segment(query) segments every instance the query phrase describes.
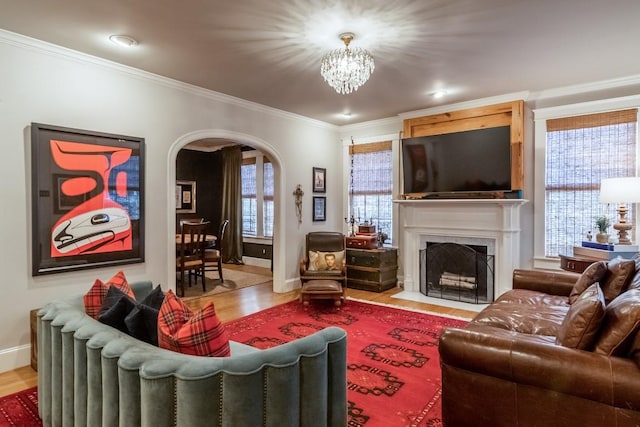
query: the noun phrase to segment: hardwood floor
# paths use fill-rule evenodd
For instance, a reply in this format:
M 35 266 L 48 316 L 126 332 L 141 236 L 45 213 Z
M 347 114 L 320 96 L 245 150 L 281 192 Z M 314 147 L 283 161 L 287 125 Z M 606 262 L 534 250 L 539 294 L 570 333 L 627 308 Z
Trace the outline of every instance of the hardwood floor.
M 276 305 L 298 298 L 298 290 L 280 294 L 273 293 L 271 281 L 263 284 L 189 301 L 186 303 L 193 309 L 198 309 L 209 301 L 214 301 L 216 311 L 222 322 L 228 321 L 251 314 Z M 377 293 L 353 289 L 347 291 L 348 297 L 380 303 L 428 311 L 441 314 L 467 318 L 474 317 L 475 312 L 392 298 L 393 295 L 401 291 L 398 287 L 383 292 Z M 10 371 L 0 373 L 0 397 L 17 392 L 21 390 L 35 386 L 37 382 L 37 373 L 29 365 Z M 234 266 L 230 268 L 241 269 L 251 272 L 263 272 L 267 269 L 249 266 Z

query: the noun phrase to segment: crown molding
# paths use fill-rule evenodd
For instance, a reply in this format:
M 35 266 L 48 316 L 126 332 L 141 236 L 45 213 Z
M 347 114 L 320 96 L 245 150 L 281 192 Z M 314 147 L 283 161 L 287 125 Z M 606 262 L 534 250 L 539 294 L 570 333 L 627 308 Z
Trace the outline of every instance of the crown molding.
M 403 119 L 408 119 L 431 115 L 446 113 L 454 111 L 474 108 L 487 106 L 488 105 L 497 104 L 519 100 L 527 101 L 530 97 L 530 91 L 523 91 L 490 97 L 450 104 L 443 105 L 399 114 L 399 117 Z
M 402 129 L 402 118 L 396 116 L 385 118 L 351 124 L 342 125 L 337 128 L 341 135 L 351 132 L 363 129 L 371 128 L 379 126 L 380 127 L 392 125 L 399 125 L 398 129 Z
M 552 118 L 590 114 L 629 108 L 637 108 L 640 104 L 640 95 L 629 95 L 629 96 L 584 102 L 574 104 L 564 105 L 534 109 L 533 112 L 535 121 L 543 121 Z
M 326 129 L 337 130 L 339 126 L 250 101 L 197 86 L 142 70 L 115 62 L 63 47 L 47 42 L 5 30 L 0 29 L 0 42 L 5 44 L 32 51 L 85 64 L 90 64 L 167 87 L 222 103 L 279 118 L 304 122 L 312 126 Z
M 567 86 L 538 91 L 531 93 L 530 100 L 540 100 L 574 95 L 592 92 L 604 91 L 605 90 L 628 86 L 640 85 L 640 75 L 633 75 L 619 78 Z

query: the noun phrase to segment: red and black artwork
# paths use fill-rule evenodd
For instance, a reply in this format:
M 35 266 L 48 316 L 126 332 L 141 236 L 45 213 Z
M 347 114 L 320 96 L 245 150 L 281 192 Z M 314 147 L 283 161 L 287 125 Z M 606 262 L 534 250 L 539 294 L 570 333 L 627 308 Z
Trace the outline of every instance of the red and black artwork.
M 88 268 L 93 268 L 144 261 L 144 139 L 33 123 L 31 127 L 32 141 L 33 258 L 33 274 L 37 275 Z

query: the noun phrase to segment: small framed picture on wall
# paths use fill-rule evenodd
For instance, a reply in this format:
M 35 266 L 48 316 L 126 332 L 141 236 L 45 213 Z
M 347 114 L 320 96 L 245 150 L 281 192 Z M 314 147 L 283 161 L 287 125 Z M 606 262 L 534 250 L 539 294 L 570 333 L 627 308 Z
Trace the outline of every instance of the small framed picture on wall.
M 313 167 L 313 192 L 318 193 L 326 193 L 326 169 L 324 168 Z
M 326 221 L 326 196 L 313 196 L 313 222 L 322 221 Z

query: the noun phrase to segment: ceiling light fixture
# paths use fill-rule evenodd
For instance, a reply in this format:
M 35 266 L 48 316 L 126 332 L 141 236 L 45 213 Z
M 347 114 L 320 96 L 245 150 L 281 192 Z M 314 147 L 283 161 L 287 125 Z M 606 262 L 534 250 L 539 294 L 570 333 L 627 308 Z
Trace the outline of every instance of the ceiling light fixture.
M 444 97 L 447 93 L 447 91 L 445 90 L 439 90 L 434 92 L 430 95 L 434 98 L 437 99 Z
M 335 49 L 323 56 L 321 63 L 321 74 L 327 83 L 336 90 L 339 94 L 348 94 L 355 91 L 367 81 L 374 70 L 374 60 L 367 50 L 358 47 L 350 49 L 349 44 L 355 37 L 353 33 L 344 33 L 339 36 L 345 45 L 345 49 Z
M 119 45 L 118 46 L 130 48 L 134 47 L 138 45 L 138 41 L 131 37 L 126 35 L 111 35 L 110 37 L 109 35 L 109 40 L 115 44 Z

